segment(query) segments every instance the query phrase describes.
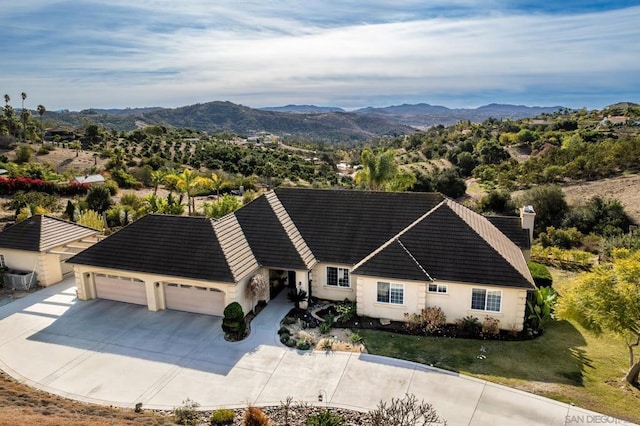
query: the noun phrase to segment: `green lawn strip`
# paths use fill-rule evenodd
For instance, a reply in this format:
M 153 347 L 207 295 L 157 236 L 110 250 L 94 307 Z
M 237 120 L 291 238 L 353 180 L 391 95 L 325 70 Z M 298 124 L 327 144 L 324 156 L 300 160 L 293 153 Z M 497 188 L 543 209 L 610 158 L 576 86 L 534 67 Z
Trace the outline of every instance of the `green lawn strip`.
M 627 351 L 620 337 L 611 335 L 596 337 L 588 333 L 579 326 L 567 321 L 550 323 L 545 333 L 536 339 L 524 341 L 497 341 L 410 336 L 371 330 L 359 330 L 369 353 L 408 360 L 457 372 L 513 387 L 588 409 L 638 423 L 640 419 L 638 408 L 640 400 L 640 391 L 625 384 L 622 379 L 628 365 Z M 483 346 L 486 359 L 478 359 Z

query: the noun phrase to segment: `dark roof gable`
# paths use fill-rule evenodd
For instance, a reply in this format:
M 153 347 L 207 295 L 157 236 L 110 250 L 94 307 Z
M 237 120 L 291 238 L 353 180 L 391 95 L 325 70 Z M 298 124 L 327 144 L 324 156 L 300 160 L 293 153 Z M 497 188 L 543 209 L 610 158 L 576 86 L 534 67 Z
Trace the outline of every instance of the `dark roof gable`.
M 529 249 L 531 244 L 529 238 L 529 231 L 522 228 L 522 223 L 520 217 L 506 216 L 484 216 L 521 249 Z
M 163 215 L 147 215 L 68 260 L 68 263 L 88 265 L 173 276 L 233 283 L 235 280 L 214 231 L 212 220 L 207 218 Z
M 7 228 L 0 234 L 0 247 L 29 251 L 41 252 L 91 236 L 96 235 L 98 231 L 87 227 L 60 219 L 45 215 L 36 215 Z
M 388 192 L 308 189 L 295 188 L 277 188 L 275 193 L 314 255 L 317 261 L 347 264 L 355 264 L 445 199 L 441 194 L 433 193 Z

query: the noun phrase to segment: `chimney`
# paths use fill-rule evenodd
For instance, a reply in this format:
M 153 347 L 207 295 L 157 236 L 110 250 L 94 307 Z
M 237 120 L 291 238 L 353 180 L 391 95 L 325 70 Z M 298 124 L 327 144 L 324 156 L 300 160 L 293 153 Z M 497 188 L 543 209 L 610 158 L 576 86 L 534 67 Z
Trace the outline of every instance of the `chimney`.
M 528 205 L 520 208 L 521 228 L 529 231 L 530 242 L 532 245 L 533 241 L 534 223 L 536 214 L 532 205 Z

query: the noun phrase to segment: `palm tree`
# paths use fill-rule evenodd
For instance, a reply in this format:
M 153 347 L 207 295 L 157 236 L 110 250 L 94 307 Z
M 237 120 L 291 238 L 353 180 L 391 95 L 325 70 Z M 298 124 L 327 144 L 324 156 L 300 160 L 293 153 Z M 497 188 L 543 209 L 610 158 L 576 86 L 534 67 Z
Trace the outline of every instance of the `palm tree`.
M 165 180 L 169 182 L 179 191 L 187 194 L 188 202 L 188 214 L 192 216 L 192 212 L 195 212 L 195 206 L 194 197 L 198 189 L 212 185 L 211 179 L 200 176 L 194 171 L 190 169 L 185 169 L 179 174 L 174 174 L 165 176 Z
M 23 142 L 26 142 L 26 120 L 28 119 L 28 115 L 23 114 L 25 110 L 24 105 L 24 103 L 27 97 L 27 96 L 26 92 L 22 92 L 21 95 L 22 101 L 22 105 L 21 116 L 23 123 Z
M 219 192 L 224 182 L 224 181 L 221 177 L 221 176 L 214 172 L 211 177 L 212 187 L 212 189 L 216 190 L 216 196 L 219 197 Z
M 164 181 L 167 174 L 165 171 L 161 170 L 157 170 L 152 172 L 151 173 L 151 181 L 154 187 L 153 196 L 157 195 L 158 185 Z
M 45 114 L 46 110 L 46 108 L 41 104 L 40 103 L 37 107 L 37 111 L 40 117 L 41 135 L 41 140 L 44 145 L 44 129 L 42 121 L 43 119 L 43 115 Z
M 361 157 L 362 169 L 358 171 L 355 177 L 356 184 L 361 185 L 370 190 L 383 190 L 386 184 L 395 177 L 398 171 L 398 167 L 395 161 L 395 154 L 393 150 L 388 150 L 376 156 L 368 147 L 362 151 Z

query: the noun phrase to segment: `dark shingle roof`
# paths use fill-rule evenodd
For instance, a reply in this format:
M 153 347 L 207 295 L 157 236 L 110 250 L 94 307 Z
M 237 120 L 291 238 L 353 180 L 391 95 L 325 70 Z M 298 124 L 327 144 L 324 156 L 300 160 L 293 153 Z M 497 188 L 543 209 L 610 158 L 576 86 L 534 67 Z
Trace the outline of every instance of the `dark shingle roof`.
M 235 212 L 238 221 L 252 250 L 260 265 L 280 269 L 295 269 L 304 270 L 306 267 L 274 212 L 270 206 L 266 197 L 262 196 Z
M 99 232 L 87 227 L 60 219 L 44 215 L 35 215 L 6 229 L 0 233 L 0 247 L 29 251 L 41 252 L 95 235 Z
M 432 280 L 429 276 L 397 239 L 394 239 L 392 242 L 375 255 L 352 272 L 362 275 L 421 281 Z
M 324 262 L 355 264 L 427 212 L 443 200 L 443 196 L 436 193 L 407 193 L 360 191 L 303 189 L 297 188 L 279 188 L 274 191 L 317 260 Z
M 519 249 L 484 218 L 448 200 L 396 238 L 433 280 L 454 281 L 513 287 L 533 288 L 531 279 Z M 385 248 L 364 261 L 354 269 L 354 274 L 367 275 L 376 275 L 380 272 L 385 272 L 384 277 L 413 280 L 418 276 L 415 272 L 415 268 L 389 267 L 383 269 L 378 265 L 391 265 L 395 262 L 399 262 L 398 251 L 390 251 Z M 393 243 L 387 247 L 393 247 Z
M 68 263 L 90 265 L 109 268 L 223 282 L 235 282 L 234 277 L 213 229 L 213 222 L 208 218 L 161 215 L 147 215 L 129 225 L 112 235 L 80 253 L 67 261 Z
M 486 218 L 520 248 L 526 249 L 530 249 L 529 231 L 522 228 L 521 220 L 519 217 L 499 216 L 486 216 Z

